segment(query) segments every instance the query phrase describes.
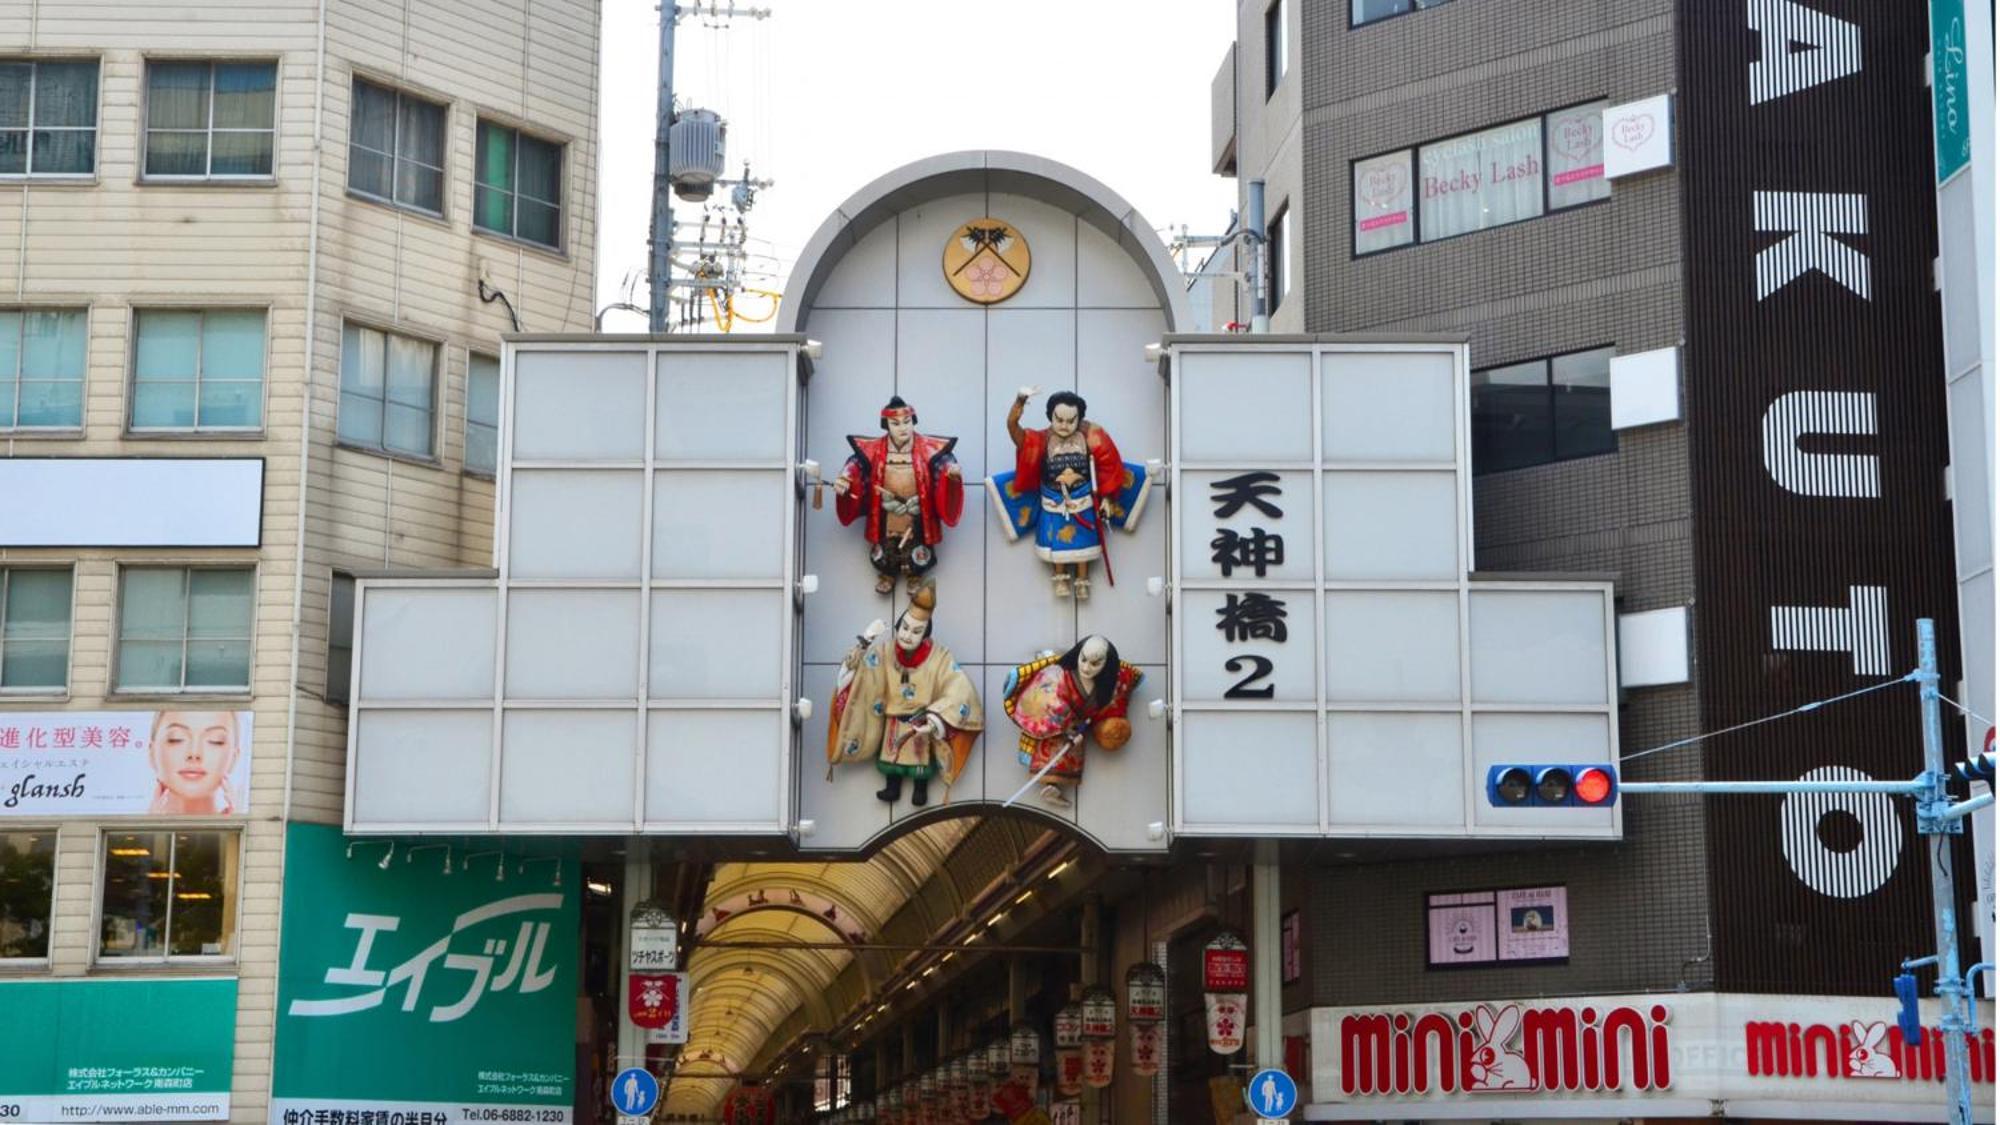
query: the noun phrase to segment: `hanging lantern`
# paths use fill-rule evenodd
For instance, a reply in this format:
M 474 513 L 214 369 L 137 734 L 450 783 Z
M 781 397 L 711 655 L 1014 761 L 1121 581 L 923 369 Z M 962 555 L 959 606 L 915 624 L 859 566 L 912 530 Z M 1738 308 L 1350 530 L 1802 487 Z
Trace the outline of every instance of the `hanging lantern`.
M 1083 1043 L 1083 1081 L 1086 1086 L 1097 1089 L 1104 1089 L 1112 1084 L 1115 1066 L 1115 1038 L 1086 1038 Z
M 1010 1039 L 1003 1037 L 988 1044 L 985 1050 L 985 1067 L 988 1077 L 996 1080 L 1003 1079 L 1008 1075 L 1011 1062 L 1010 1053 Z
M 1084 991 L 1081 1001 L 1081 1033 L 1084 1038 L 1113 1039 L 1116 1033 L 1117 1005 L 1115 994 L 1107 987 L 1100 985 L 1092 985 Z
M 1160 1073 L 1163 1064 L 1164 1038 L 1163 1024 L 1157 1023 L 1130 1023 L 1129 1028 L 1132 1071 L 1136 1076 L 1150 1078 Z
M 959 1056 L 950 1061 L 947 1067 L 948 1108 L 953 1120 L 962 1122 L 970 1119 L 971 1108 L 968 1071 L 965 1057 Z
M 1084 1086 L 1084 1052 L 1080 1039 L 1077 1046 L 1057 1046 L 1056 1051 L 1056 1088 L 1059 1095 L 1066 1098 L 1073 1098 L 1080 1094 Z
M 1080 1003 L 1073 1002 L 1058 1010 L 1054 1017 L 1053 1026 L 1055 1044 L 1058 1049 L 1080 1046 L 1083 1033 L 1083 1010 Z
M 1207 1037 L 1211 1050 L 1220 1054 L 1232 1054 L 1243 1048 L 1247 1009 L 1247 992 L 1249 984 L 1249 952 L 1247 944 L 1235 932 L 1223 930 L 1203 948 L 1203 982 Z
M 1041 1038 L 1038 1031 L 1031 1026 L 1023 1024 L 1015 1027 L 1012 1031 L 1009 1038 L 1011 1065 L 1016 1066 L 1024 1066 L 1039 1067 L 1041 1053 Z
M 993 1043 L 984 1047 L 975 1049 L 966 1057 L 968 1120 L 983 1121 L 992 1113 L 991 1101 L 994 1084 L 994 1076 L 989 1065 L 989 1059 L 993 1052 Z M 1004 1043 L 1002 1050 L 1004 1074 Z
M 1164 970 L 1157 964 L 1150 962 L 1139 962 L 1128 968 L 1125 977 L 1127 993 L 1126 1013 L 1128 1021 L 1135 1023 L 1154 1023 L 1165 1019 L 1166 1013 L 1165 995 L 1166 981 Z

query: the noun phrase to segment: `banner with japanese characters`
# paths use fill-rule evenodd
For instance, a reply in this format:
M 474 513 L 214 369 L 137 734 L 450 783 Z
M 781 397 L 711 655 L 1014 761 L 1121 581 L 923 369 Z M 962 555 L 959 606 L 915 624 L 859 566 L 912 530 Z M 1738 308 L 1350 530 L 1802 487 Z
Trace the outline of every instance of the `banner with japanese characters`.
M 0 1122 L 182 1121 L 224 1121 L 229 1117 L 237 996 L 235 979 L 85 979 L 0 981 L 0 985 Z
M 435 1125 L 495 1121 L 565 1123 L 572 1121 L 579 872 L 574 858 L 508 850 L 496 839 L 468 850 L 456 843 L 347 837 L 329 826 L 289 825 L 271 1124 L 374 1118 Z
M 253 714 L 249 711 L 160 710 L 93 712 L 80 711 L 0 713 L 0 820 L 60 816 L 230 816 L 249 812 Z

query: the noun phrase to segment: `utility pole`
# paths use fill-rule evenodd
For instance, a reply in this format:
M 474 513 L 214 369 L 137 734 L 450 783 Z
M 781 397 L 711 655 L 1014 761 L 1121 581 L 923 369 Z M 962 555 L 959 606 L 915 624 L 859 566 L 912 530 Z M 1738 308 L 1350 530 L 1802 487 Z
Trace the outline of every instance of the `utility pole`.
M 1944 757 L 1935 629 L 1932 619 L 1918 620 L 1919 666 L 1917 672 L 1922 712 L 1925 790 L 1917 795 L 1918 831 L 1925 839 L 1929 856 L 1937 947 L 1937 991 L 1943 1008 L 1939 1026 L 1944 1039 L 1947 1087 L 1952 1099 L 1951 1118 L 1953 1125 L 1972 1125 L 1972 1100 L 1967 1035 L 1972 1029 L 1967 982 L 1961 977 L 1956 916 L 1957 904 L 1952 856 L 1953 837 L 1964 833 L 1964 816 L 1952 816 Z
M 659 58 L 652 218 L 649 240 L 649 331 L 656 334 L 667 332 L 673 228 L 672 223 L 670 168 L 670 135 L 674 117 L 673 72 L 675 26 L 681 13 L 675 0 L 660 0 Z

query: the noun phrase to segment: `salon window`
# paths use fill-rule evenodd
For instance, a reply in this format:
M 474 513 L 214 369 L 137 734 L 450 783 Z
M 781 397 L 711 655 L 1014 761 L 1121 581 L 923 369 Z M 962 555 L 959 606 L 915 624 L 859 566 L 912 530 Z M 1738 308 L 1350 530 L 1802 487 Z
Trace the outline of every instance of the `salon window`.
M 234 831 L 117 831 L 105 833 L 99 904 L 98 960 L 126 963 L 224 959 L 235 956 L 238 924 L 237 888 L 240 881 L 240 836 Z
M 51 829 L 0 831 L 0 965 L 17 961 L 45 961 L 49 955 L 56 832 Z

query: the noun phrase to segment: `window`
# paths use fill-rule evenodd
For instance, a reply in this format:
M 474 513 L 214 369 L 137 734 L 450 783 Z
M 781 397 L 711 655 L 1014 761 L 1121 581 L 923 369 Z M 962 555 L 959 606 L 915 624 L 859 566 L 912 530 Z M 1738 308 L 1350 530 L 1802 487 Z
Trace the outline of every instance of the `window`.
M 265 356 L 266 314 L 260 310 L 141 310 L 136 316 L 130 427 L 134 430 L 258 430 L 261 426 Z
M 482 120 L 477 124 L 474 220 L 478 228 L 554 248 L 561 246 L 561 212 L 562 146 L 522 134 L 516 130 Z
M 1267 311 L 1275 312 L 1288 297 L 1292 289 L 1292 254 L 1289 245 L 1289 218 L 1288 205 L 1281 205 L 1276 216 L 1266 229 L 1267 263 Z
M 70 646 L 73 575 L 69 569 L 33 569 L 16 568 L 0 570 L 0 694 L 61 692 L 66 688 Z
M 824 1054 L 814 1061 L 814 1079 L 813 1108 L 820 1113 L 847 1108 L 851 1100 L 852 1068 L 850 1057 L 842 1054 Z
M 1382 20 L 1440 6 L 1449 0 L 1351 0 L 1351 26 L 1357 27 Z
M 1471 376 L 1473 465 L 1477 475 L 1616 451 L 1616 439 L 1610 424 L 1609 362 L 1616 349 L 1607 347 L 1475 372 Z
M 1274 0 L 1265 11 L 1265 94 L 1267 99 L 1274 93 L 1284 77 L 1288 58 L 1286 36 L 1286 0 Z
M 424 458 L 432 457 L 436 344 L 349 323 L 343 328 L 338 435 L 340 442 L 375 451 Z
M 0 831 L 0 962 L 11 960 L 45 960 L 48 956 L 54 877 L 55 831 Z
M 235 955 L 240 838 L 236 832 L 106 832 L 100 903 L 99 959 L 164 961 L 185 958 L 225 958 Z
M 269 178 L 273 173 L 276 63 L 168 62 L 153 61 L 147 66 L 146 125 L 143 175 L 149 179 Z
M 1516 222 L 1608 198 L 1611 189 L 1603 174 L 1601 112 L 1606 103 L 1599 101 L 1353 162 L 1353 254 L 1360 256 L 1420 241 L 1433 241 Z
M 127 692 L 168 693 L 191 692 L 245 692 L 249 689 L 253 617 L 254 572 L 247 568 L 216 569 L 127 567 L 121 571 L 116 690 Z
M 325 702 L 346 704 L 350 699 L 355 601 L 355 579 L 350 575 L 334 572 L 331 577 L 329 612 Z
M 0 176 L 88 176 L 94 172 L 97 116 L 98 62 L 92 61 L 0 62 Z
M 76 430 L 82 427 L 82 407 L 87 345 L 87 312 L 83 310 L 21 310 L 0 312 L 0 429 L 37 429 Z
M 445 108 L 357 78 L 354 82 L 348 189 L 373 199 L 437 215 L 443 214 L 445 143 Z
M 499 409 L 499 361 L 492 357 L 474 353 L 469 356 L 466 407 L 465 451 L 464 458 L 466 471 L 487 475 L 497 473 L 497 432 Z

